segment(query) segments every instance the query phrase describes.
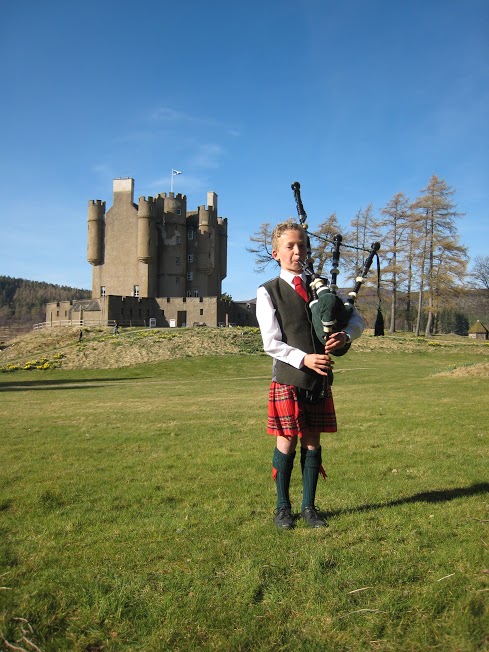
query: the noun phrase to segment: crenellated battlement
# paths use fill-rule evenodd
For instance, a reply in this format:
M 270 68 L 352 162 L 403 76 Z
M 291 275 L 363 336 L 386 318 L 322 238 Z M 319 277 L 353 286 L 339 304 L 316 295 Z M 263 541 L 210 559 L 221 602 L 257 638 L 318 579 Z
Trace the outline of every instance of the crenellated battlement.
M 99 200 L 90 200 L 88 203 L 88 221 L 102 221 L 105 216 L 106 205 L 105 201 Z
M 138 212 L 138 217 L 154 217 L 156 214 L 156 205 L 157 207 L 156 199 L 150 196 L 149 195 L 147 199 L 144 197 L 139 197 Z
M 207 207 L 204 205 L 198 206 L 198 219 L 199 227 L 205 227 L 209 228 L 216 227 L 217 223 L 217 217 L 213 208 L 214 207 Z
M 178 200 L 183 201 L 187 199 L 186 195 L 179 193 L 175 194 L 174 192 L 170 192 L 167 194 L 166 192 L 162 192 L 157 195 L 157 198 L 170 199 L 174 199 Z

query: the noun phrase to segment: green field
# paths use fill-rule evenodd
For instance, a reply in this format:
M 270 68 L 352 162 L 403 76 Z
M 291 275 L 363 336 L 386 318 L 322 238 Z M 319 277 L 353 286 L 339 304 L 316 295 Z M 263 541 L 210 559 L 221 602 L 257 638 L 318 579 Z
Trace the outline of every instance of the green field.
M 317 503 L 329 520 L 328 529 L 308 530 L 299 520 L 294 531 L 277 531 L 272 524 L 275 494 L 271 473 L 273 440 L 264 433 L 271 359 L 258 354 L 187 358 L 120 369 L 53 370 L 0 373 L 0 648 L 50 651 L 297 651 L 418 651 L 465 652 L 488 649 L 489 489 L 488 467 L 489 379 L 481 375 L 437 375 L 458 366 L 489 361 L 489 354 L 458 346 L 404 351 L 401 344 L 396 350 L 354 351 L 337 361 L 334 393 L 340 432 L 323 437 L 323 459 L 329 478 L 319 483 Z M 296 465 L 291 490 L 294 509 L 300 510 L 300 465 Z

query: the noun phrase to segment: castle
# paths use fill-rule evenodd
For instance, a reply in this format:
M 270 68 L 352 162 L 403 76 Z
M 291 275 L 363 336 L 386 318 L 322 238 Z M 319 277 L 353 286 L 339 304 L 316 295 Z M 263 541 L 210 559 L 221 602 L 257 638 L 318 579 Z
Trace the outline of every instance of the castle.
M 106 202 L 99 200 L 90 200 L 88 206 L 88 236 L 87 259 L 92 266 L 92 300 L 65 301 L 46 304 L 46 323 L 53 325 L 64 322 L 84 324 L 113 324 L 136 326 L 185 326 L 200 325 L 215 326 L 233 323 L 255 325 L 256 321 L 248 305 L 221 300 L 222 282 L 227 273 L 227 219 L 218 216 L 217 195 L 213 192 L 207 192 L 207 206 L 199 206 L 197 211 L 187 211 L 186 195 L 162 192 L 155 197 L 140 197 L 138 204 L 134 204 L 134 179 L 126 178 L 113 180 L 113 204 L 106 213 Z

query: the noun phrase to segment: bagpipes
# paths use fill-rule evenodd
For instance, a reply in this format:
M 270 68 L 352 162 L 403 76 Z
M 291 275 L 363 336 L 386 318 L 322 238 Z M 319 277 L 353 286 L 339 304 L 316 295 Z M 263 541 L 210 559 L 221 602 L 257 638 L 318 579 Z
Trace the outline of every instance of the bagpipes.
M 379 242 L 372 243 L 370 250 L 362 250 L 369 251 L 360 274 L 356 277 L 355 284 L 351 292 L 349 292 L 347 301 L 343 302 L 337 294 L 337 279 L 339 272 L 340 247 L 350 245 L 344 245 L 342 236 L 338 234 L 333 237 L 331 283 L 325 278 L 319 276 L 314 272 L 311 254 L 311 248 L 308 227 L 305 223 L 307 216 L 302 203 L 300 191 L 300 184 L 296 181 L 291 186 L 294 194 L 300 223 L 306 232 L 307 240 L 307 260 L 301 263 L 303 270 L 311 279 L 309 283 L 312 299 L 309 304 L 311 311 L 314 331 L 321 342 L 326 342 L 332 333 L 341 331 L 346 328 L 354 310 L 354 305 L 360 288 L 366 277 L 375 258 L 377 259 L 378 281 L 377 293 L 378 297 L 378 306 L 377 317 L 374 331 L 374 335 L 384 335 L 384 328 L 380 296 L 380 265 L 378 253 L 380 246 Z M 344 355 L 349 349 L 352 344 L 348 343 L 343 348 L 335 350 L 333 355 Z M 324 238 L 310 234 L 316 237 L 332 242 Z

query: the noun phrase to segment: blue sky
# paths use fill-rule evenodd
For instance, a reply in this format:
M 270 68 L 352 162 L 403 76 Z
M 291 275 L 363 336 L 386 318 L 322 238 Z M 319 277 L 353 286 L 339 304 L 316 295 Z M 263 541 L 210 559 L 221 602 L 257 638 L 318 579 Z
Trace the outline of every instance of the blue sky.
M 215 0 L 139 0 L 86 0 L 79 2 L 17 0 L 3 6 L 0 33 L 1 126 L 0 167 L 1 211 L 0 274 L 87 288 L 91 287 L 91 266 L 86 262 L 87 200 L 101 199 L 112 205 L 112 180 L 117 177 L 135 178 L 135 198 L 170 191 L 171 168 L 183 171 L 174 181 L 174 191 L 186 194 L 189 210 L 205 203 L 208 189 L 219 194 L 219 215 L 228 218 L 228 274 L 222 289 L 241 301 L 255 296 L 256 287 L 276 271 L 255 274 L 253 257 L 246 252 L 250 237 L 263 221 L 273 223 L 297 214 L 290 184 L 299 179 L 311 230 L 334 211 L 345 228 L 357 212 L 372 202 L 376 213 L 401 190 L 414 200 L 434 173 L 454 188 L 457 208 L 466 215 L 458 222 L 458 231 L 472 258 L 489 255 L 489 0 L 270 0 L 239 2 Z

